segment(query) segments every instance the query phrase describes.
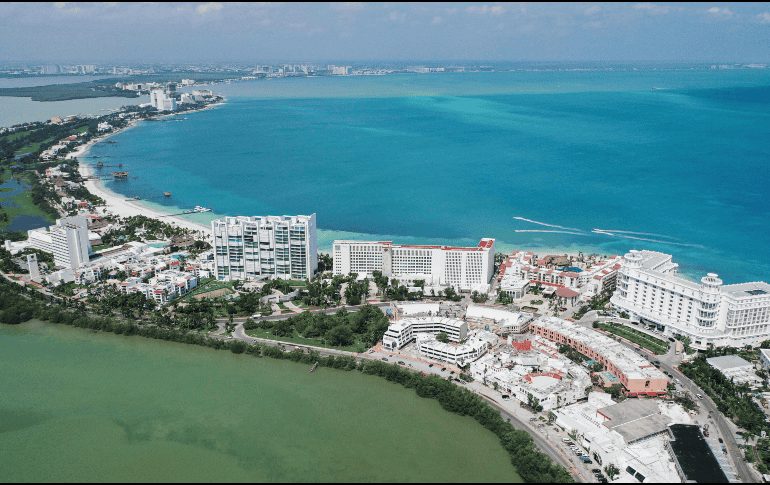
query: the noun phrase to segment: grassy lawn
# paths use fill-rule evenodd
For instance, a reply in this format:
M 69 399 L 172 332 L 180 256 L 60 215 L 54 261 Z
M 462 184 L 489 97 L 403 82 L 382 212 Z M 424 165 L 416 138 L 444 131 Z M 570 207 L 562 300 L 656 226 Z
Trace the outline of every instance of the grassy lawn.
M 26 136 L 33 132 L 33 130 L 26 130 L 28 131 L 24 131 L 10 134 L 5 136 L 4 138 L 9 141 L 13 141 L 25 136 Z
M 610 322 L 609 324 L 599 323 L 598 328 L 631 341 L 649 350 L 658 355 L 664 355 L 668 350 L 668 342 L 648 335 L 639 331 L 622 325 L 615 322 Z
M 343 347 L 335 347 L 322 343 L 320 339 L 315 339 L 300 337 L 297 334 L 295 329 L 293 337 L 280 337 L 273 335 L 270 330 L 258 329 L 245 331 L 248 336 L 266 339 L 276 340 L 292 344 L 310 345 L 314 346 L 352 352 L 357 352 L 361 349 L 356 348 L 359 346 L 365 347 L 366 346 L 358 341 L 354 345 Z
M 284 303 L 280 302 L 277 304 L 280 309 L 284 310 L 288 309 Z
M 23 147 L 15 152 L 15 155 L 18 155 L 28 153 L 35 152 L 39 149 L 41 144 L 51 143 L 56 138 L 52 137 L 41 142 L 32 143 Z
M 232 291 L 232 282 L 221 282 L 216 280 L 212 278 L 207 278 L 209 279 L 202 280 L 198 287 L 189 292 L 182 301 L 190 301 L 196 295 L 213 291 L 221 289 L 228 289 Z

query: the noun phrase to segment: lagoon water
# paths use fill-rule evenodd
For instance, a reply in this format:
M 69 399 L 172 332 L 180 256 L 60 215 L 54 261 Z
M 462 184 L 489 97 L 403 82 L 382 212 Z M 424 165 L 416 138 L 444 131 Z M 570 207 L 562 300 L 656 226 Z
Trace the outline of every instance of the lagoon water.
M 137 178 L 106 184 L 109 189 L 128 196 L 156 197 L 146 202 L 174 212 L 197 205 L 214 207 L 214 214 L 194 216 L 200 220 L 224 214 L 318 214 L 319 246 L 328 251 L 334 238 L 385 238 L 404 243 L 476 244 L 481 237 L 495 237 L 501 250 L 517 248 L 596 251 L 602 254 L 620 254 L 637 247 L 673 253 L 684 274 L 699 278 L 706 272 L 718 272 L 727 283 L 769 278 L 770 260 L 767 256 L 770 186 L 770 70 L 645 70 L 611 71 L 536 71 L 267 80 L 212 86 L 228 100 L 215 109 L 144 123 L 111 138 L 116 144 L 97 144 L 89 155 L 104 156 L 104 163 L 120 163 Z M 173 192 L 170 199 L 157 198 L 164 190 Z
M 322 368 L 311 374 L 309 366 L 160 341 L 96 333 L 74 328 L 33 322 L 14 327 L 0 326 L 0 482 L 63 481 L 284 481 L 463 481 L 484 482 L 521 481 L 496 437 L 472 419 L 444 412 L 436 401 L 419 398 L 415 392 L 376 377 Z

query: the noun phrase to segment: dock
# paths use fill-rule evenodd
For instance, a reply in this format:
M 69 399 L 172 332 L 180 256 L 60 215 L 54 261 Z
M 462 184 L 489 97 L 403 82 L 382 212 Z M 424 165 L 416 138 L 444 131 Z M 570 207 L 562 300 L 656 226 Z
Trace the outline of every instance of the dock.
M 113 175 L 115 179 L 125 179 L 128 177 L 129 173 L 128 171 L 121 171 L 119 172 L 112 172 L 112 176 Z

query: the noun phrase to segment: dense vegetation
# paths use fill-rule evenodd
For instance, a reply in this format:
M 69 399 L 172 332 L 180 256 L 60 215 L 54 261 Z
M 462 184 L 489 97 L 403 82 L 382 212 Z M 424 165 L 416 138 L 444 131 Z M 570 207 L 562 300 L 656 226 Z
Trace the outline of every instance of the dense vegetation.
M 532 438 L 527 432 L 516 429 L 502 418 L 501 414 L 488 405 L 476 394 L 436 375 L 426 375 L 382 362 L 365 360 L 357 363 L 353 357 L 338 357 L 330 356 L 323 358 L 316 352 L 305 353 L 297 350 L 288 353 L 279 348 L 256 344 L 251 345 L 241 341 L 224 341 L 197 334 L 149 326 L 141 327 L 128 323 L 120 323 L 105 317 L 89 317 L 83 312 L 69 312 L 55 305 L 48 307 L 34 299 L 47 300 L 42 294 L 3 280 L 0 284 L 0 323 L 16 324 L 36 318 L 54 323 L 130 336 L 135 335 L 151 338 L 227 350 L 237 354 L 245 354 L 257 357 L 264 356 L 308 364 L 318 362 L 320 366 L 350 371 L 357 370 L 369 375 L 375 375 L 415 390 L 420 397 L 436 399 L 445 410 L 476 419 L 480 424 L 494 433 L 508 453 L 520 476 L 527 482 L 571 482 L 572 478 L 565 469 L 552 463 L 550 458 L 536 449 Z M 19 293 L 29 293 L 30 301 Z
M 336 347 L 344 347 L 354 344 L 357 340 L 367 346 L 372 346 L 381 339 L 388 326 L 388 319 L 380 309 L 366 304 L 359 311 L 350 313 L 343 308 L 333 315 L 318 313 L 304 312 L 299 315 L 278 321 L 263 320 L 247 322 L 244 326 L 244 330 L 267 329 L 274 335 L 280 337 L 289 337 L 294 335 L 295 330 L 299 336 L 306 338 L 319 338 L 326 344 Z
M 693 361 L 680 364 L 679 369 L 683 374 L 692 380 L 711 397 L 720 412 L 754 435 L 760 435 L 762 431 L 770 432 L 770 427 L 765 420 L 765 415 L 753 398 L 753 394 L 747 384 L 736 385 L 732 380 L 727 378 L 719 371 L 708 364 L 705 355 L 699 355 Z
M 0 96 L 30 97 L 34 101 L 59 101 L 90 98 L 105 97 L 119 97 L 134 98 L 140 95 L 133 91 L 123 90 L 114 86 L 114 80 L 111 86 L 100 80 L 81 83 L 59 84 L 29 87 L 5 88 L 0 88 Z
M 612 295 L 613 291 L 609 290 L 603 292 L 599 295 L 592 297 L 587 304 L 583 305 L 578 311 L 574 313 L 573 318 L 575 320 L 580 320 L 588 311 L 593 310 L 603 310 L 609 302 Z

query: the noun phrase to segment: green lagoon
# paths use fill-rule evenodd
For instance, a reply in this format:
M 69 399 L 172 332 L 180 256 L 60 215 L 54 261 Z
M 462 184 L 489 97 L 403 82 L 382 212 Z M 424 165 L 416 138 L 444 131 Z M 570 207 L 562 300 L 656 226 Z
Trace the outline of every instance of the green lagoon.
M 128 337 L 36 322 L 0 328 L 0 481 L 467 481 L 482 482 L 521 481 L 496 437 L 471 419 L 445 412 L 435 400 L 418 398 L 415 392 L 373 376 L 322 368 L 311 374 L 305 365 L 135 337 Z

